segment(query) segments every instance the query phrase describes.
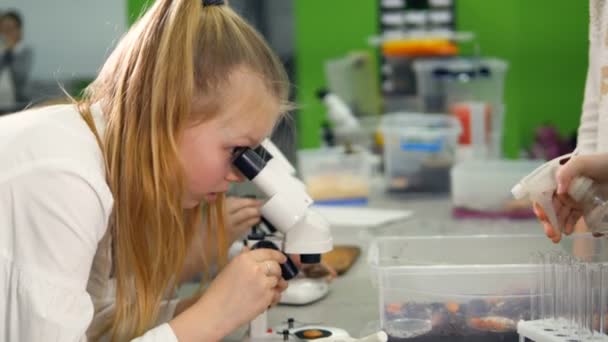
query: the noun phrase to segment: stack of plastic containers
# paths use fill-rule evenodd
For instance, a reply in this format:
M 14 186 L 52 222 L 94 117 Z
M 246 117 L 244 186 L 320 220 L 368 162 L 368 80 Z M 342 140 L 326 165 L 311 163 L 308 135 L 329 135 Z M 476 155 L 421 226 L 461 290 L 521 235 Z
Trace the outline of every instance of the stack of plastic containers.
M 471 153 L 475 158 L 484 157 L 496 158 L 501 156 L 504 109 L 504 81 L 508 65 L 505 61 L 493 58 L 456 58 L 447 60 L 421 59 L 416 61 L 413 67 L 416 73 L 417 87 L 417 94 L 422 102 L 422 111 L 432 113 L 438 112 L 450 113 L 459 119 L 463 125 L 463 133 L 459 142 L 461 146 L 475 150 Z

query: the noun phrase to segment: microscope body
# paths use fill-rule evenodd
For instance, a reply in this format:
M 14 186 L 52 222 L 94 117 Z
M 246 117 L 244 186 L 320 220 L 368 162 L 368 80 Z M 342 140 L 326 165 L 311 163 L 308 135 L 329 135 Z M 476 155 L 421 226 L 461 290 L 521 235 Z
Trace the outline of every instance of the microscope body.
M 295 170 L 289 170 L 286 166 L 286 161 L 275 157 L 264 148 L 264 144 L 256 149 L 244 148 L 236 152 L 232 164 L 266 196 L 266 200 L 261 209 L 262 218 L 272 233 L 268 234 L 261 232 L 250 234 L 247 243 L 252 249 L 259 248 L 270 248 L 280 250 L 287 255 L 288 261 L 281 265 L 283 278 L 288 281 L 297 275 L 298 269 L 290 258 L 288 254 L 298 254 L 303 263 L 320 263 L 321 254 L 329 251 L 334 247 L 328 223 L 318 214 L 309 207 L 313 204 L 312 198 L 306 193 L 305 188 L 300 181 L 291 174 Z M 278 336 L 268 331 L 267 315 L 265 311 L 250 323 L 249 335 L 251 340 L 272 340 Z
M 310 207 L 313 203 L 312 199 L 306 192 L 300 181 L 287 172 L 285 166 L 278 158 L 274 158 L 267 150 L 261 146 L 254 150 L 246 147 L 236 153 L 233 163 L 235 167 L 259 189 L 267 198 L 261 209 L 261 216 L 284 236 L 283 251 L 288 254 L 298 254 L 302 256 L 303 262 L 320 262 L 320 254 L 330 251 L 333 247 L 333 242 L 328 223 Z

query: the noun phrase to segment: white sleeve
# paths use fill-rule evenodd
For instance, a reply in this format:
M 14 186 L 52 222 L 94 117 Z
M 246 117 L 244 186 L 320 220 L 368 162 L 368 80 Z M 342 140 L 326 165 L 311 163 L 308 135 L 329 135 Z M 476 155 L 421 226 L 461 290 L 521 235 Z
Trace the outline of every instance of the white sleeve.
M 173 331 L 168 323 L 165 323 L 152 329 L 147 332 L 142 336 L 132 340 L 131 342 L 179 342 Z
M 64 162 L 48 163 L 0 177 L 0 340 L 13 341 L 86 341 L 86 331 L 93 317 L 93 305 L 86 288 L 93 258 L 99 241 L 105 233 L 112 203 L 111 196 L 101 177 Z M 134 341 L 141 342 L 178 341 L 168 324 L 162 324 Z M 169 305 L 169 311 L 173 311 L 175 306 Z
M 78 173 L 78 166 L 71 167 L 67 162 L 54 160 L 30 164 L 14 169 L 2 175 L 0 182 L 0 332 L 0 340 L 15 341 L 82 341 L 93 316 L 93 305 L 86 289 L 92 261 L 99 241 L 106 229 L 109 199 L 103 188 L 83 171 Z
M 599 115 L 600 83 L 600 68 L 601 38 L 593 32 L 590 32 L 587 76 L 586 80 L 582 113 L 578 130 L 577 153 L 586 154 L 596 152 L 597 148 Z M 590 24 L 590 31 L 594 29 Z

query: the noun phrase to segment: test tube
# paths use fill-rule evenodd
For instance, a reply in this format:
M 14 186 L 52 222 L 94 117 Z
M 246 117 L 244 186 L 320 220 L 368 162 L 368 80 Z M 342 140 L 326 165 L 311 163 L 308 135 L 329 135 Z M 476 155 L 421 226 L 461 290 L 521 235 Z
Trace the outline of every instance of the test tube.
M 575 310 L 576 320 L 577 336 L 583 340 L 589 335 L 587 320 L 588 315 L 587 298 L 587 294 L 589 286 L 588 281 L 587 264 L 583 262 L 578 261 L 574 264 L 575 284 L 575 291 L 576 295 L 575 300 L 576 312 Z
M 608 334 L 606 325 L 606 321 L 608 318 L 607 312 L 608 300 L 608 264 L 602 262 L 599 266 L 600 278 L 600 282 L 599 286 L 601 294 L 600 306 L 599 329 L 599 333 L 603 335 Z
M 589 311 L 590 315 L 589 320 L 589 329 L 592 333 L 593 336 L 597 336 L 601 334 L 601 325 L 602 309 L 601 290 L 602 286 L 601 271 L 601 264 L 594 263 L 589 265 L 589 287 L 590 289 L 588 299 L 589 297 Z
M 554 282 L 555 302 L 555 314 L 556 324 L 560 324 L 563 317 L 565 305 L 565 300 L 564 291 L 566 288 L 566 284 L 563 282 L 566 280 L 565 273 L 564 256 L 560 254 L 556 254 L 554 257 L 554 266 L 555 278 Z
M 556 303 L 556 316 L 558 324 L 561 325 L 566 326 L 568 321 L 569 301 L 570 294 L 569 291 L 569 269 L 570 257 L 564 254 L 560 254 L 556 256 L 555 269 L 556 274 L 555 287 L 556 297 L 555 295 Z
M 544 302 L 542 309 L 543 320 L 553 320 L 556 318 L 555 305 L 555 300 L 556 296 L 555 291 L 555 263 L 554 261 L 557 256 L 553 253 L 549 252 L 544 255 L 543 264 L 543 292 L 542 297 Z
M 575 331 L 575 310 L 576 296 L 574 282 L 575 277 L 574 274 L 574 262 L 571 256 L 566 255 L 562 255 L 559 260 L 559 266 L 561 277 L 559 287 L 559 297 L 561 298 L 561 302 L 560 306 L 561 308 L 559 324 L 561 328 L 565 329 L 568 334 L 573 334 Z
M 535 252 L 531 254 L 530 258 L 534 273 L 533 282 L 532 286 L 530 290 L 530 319 L 531 321 L 543 319 L 541 314 L 541 310 L 543 303 L 541 294 L 543 286 L 543 252 Z

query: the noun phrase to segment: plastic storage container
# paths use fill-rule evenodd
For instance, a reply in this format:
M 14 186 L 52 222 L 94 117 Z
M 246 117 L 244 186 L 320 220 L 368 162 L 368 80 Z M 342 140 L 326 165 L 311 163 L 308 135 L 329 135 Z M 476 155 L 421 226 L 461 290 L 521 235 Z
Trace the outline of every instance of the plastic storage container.
M 416 74 L 417 94 L 421 97 L 423 104 L 423 111 L 428 112 L 446 112 L 452 103 L 464 101 L 480 101 L 503 105 L 505 75 L 507 70 L 507 63 L 503 60 L 492 58 L 451 58 L 449 59 L 418 59 L 413 64 L 413 68 Z
M 487 106 L 490 119 L 489 156 L 496 158 L 501 156 L 503 131 L 504 103 L 504 87 L 505 77 L 508 65 L 505 61 L 494 58 L 454 58 L 445 60 L 427 59 L 420 59 L 414 62 L 413 68 L 416 74 L 417 92 L 421 102 L 423 112 L 458 112 L 457 108 L 465 104 L 473 102 L 481 103 Z
M 486 218 L 529 218 L 534 217 L 529 200 L 514 200 L 511 191 L 512 185 L 544 163 L 544 161 L 528 160 L 472 160 L 458 163 L 451 169 L 451 195 L 453 207 L 453 216 L 461 218 L 479 217 Z
M 411 191 L 444 192 L 449 191 L 449 173 L 454 160 L 458 136 L 461 132 L 459 121 L 450 116 L 437 114 L 394 113 L 384 115 L 380 125 L 384 146 L 384 170 L 388 188 L 392 191 Z
M 446 112 L 445 95 L 445 90 L 440 78 L 434 73 L 449 64 L 450 59 L 418 59 L 413 64 L 413 69 L 415 74 L 416 84 L 416 92 L 421 104 L 421 111 L 434 113 L 437 112 Z
M 317 204 L 366 204 L 369 194 L 370 181 L 372 170 L 372 159 L 369 153 L 365 149 L 355 148 L 353 152 L 346 153 L 344 147 L 334 147 L 329 148 L 302 150 L 298 151 L 298 158 L 300 173 L 310 195 Z
M 447 64 L 445 69 L 439 71 L 445 85 L 447 105 L 454 103 L 464 101 L 484 101 L 493 104 L 502 104 L 504 95 L 504 82 L 507 69 L 507 64 L 505 61 L 493 58 L 481 58 L 477 59 L 454 59 Z
M 531 254 L 535 252 L 567 251 L 572 249 L 572 239 L 566 239 L 559 245 L 551 243 L 544 235 L 478 235 L 474 236 L 397 237 L 381 237 L 372 241 L 368 256 L 373 282 L 378 290 L 381 327 L 390 336 L 388 341 L 517 341 L 516 324 L 520 319 L 530 319 L 530 296 L 540 266 L 531 263 Z M 585 234 L 587 242 L 606 244 L 605 239 L 594 239 Z M 597 246 L 586 251 L 591 254 L 598 250 Z M 598 248 L 605 250 L 605 245 Z

